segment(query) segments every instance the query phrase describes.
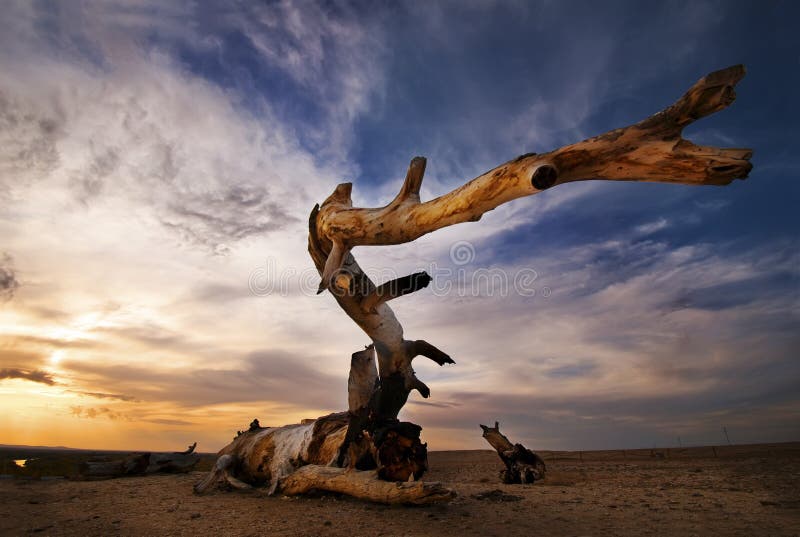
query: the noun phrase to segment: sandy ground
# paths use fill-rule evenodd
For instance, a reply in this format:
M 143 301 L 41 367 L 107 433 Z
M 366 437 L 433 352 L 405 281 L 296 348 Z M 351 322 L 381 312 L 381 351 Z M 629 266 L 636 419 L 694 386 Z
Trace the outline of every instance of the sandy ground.
M 549 535 L 557 536 L 602 535 L 774 535 L 800 535 L 800 449 L 782 453 L 766 452 L 731 458 L 617 457 L 613 460 L 585 453 L 579 461 L 576 456 L 548 461 L 548 478 L 534 485 L 501 485 L 497 476 L 501 465 L 493 451 L 433 452 L 429 458 L 431 470 L 426 479 L 450 483 L 459 495 L 452 503 L 425 507 L 381 506 L 330 494 L 300 498 L 265 497 L 262 492 L 220 492 L 205 496 L 192 495 L 191 486 L 202 474 L 168 475 L 89 482 L 0 480 L 0 535 L 197 535 L 374 536 Z

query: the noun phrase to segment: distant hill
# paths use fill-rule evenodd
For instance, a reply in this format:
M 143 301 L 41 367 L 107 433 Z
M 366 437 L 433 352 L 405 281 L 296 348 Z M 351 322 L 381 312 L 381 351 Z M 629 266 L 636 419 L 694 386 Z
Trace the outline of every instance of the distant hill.
M 47 450 L 59 450 L 82 451 L 95 451 L 93 450 L 89 450 L 76 448 L 72 448 L 61 446 L 39 446 L 17 445 L 0 444 L 0 449 L 24 449 Z

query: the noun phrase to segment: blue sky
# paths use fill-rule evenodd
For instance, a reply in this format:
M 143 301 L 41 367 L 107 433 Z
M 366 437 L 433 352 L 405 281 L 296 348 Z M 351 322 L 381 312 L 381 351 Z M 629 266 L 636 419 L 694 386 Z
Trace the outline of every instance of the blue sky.
M 409 337 L 429 340 L 455 357 L 456 367 L 415 366 L 433 391 L 431 399 L 412 398 L 403 416 L 422 424 L 431 449 L 484 448 L 476 424 L 500 420 L 513 438 L 537 448 L 599 448 L 723 442 L 723 425 L 737 442 L 797 440 L 800 429 L 798 302 L 799 164 L 794 133 L 800 125 L 795 95 L 800 78 L 800 43 L 794 23 L 800 9 L 792 2 L 399 2 L 148 3 L 122 2 L 11 2 L 0 16 L 0 366 L 0 400 L 15 411 L 0 419 L 1 443 L 43 443 L 93 447 L 170 448 L 197 440 L 205 451 L 217 449 L 255 416 L 267 424 L 287 423 L 344 407 L 349 354 L 368 341 L 327 296 L 305 292 L 318 282 L 304 245 L 306 214 L 342 180 L 353 181 L 356 204 L 376 207 L 394 197 L 411 156 L 429 158 L 422 199 L 438 196 L 520 153 L 542 152 L 641 120 L 667 106 L 706 73 L 741 62 L 748 70 L 732 107 L 696 123 L 683 134 L 699 144 L 754 148 L 750 178 L 721 188 L 598 181 L 568 184 L 496 209 L 477 224 L 462 224 L 402 246 L 358 249 L 355 256 L 371 272 L 442 268 L 449 292 L 422 291 L 393 305 Z M 467 288 L 463 282 L 488 269 L 510 275 L 535 270 L 535 296 Z M 461 266 L 449 255 L 456 241 L 467 241 L 475 257 Z

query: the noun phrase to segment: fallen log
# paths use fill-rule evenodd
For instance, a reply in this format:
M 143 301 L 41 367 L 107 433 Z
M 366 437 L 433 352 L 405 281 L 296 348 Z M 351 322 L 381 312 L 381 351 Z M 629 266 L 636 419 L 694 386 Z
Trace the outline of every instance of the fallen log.
M 543 460 L 537 454 L 526 448 L 521 444 L 512 444 L 508 438 L 499 431 L 499 423 L 495 422 L 494 427 L 488 427 L 484 425 L 480 425 L 483 431 L 483 437 L 498 453 L 506 468 L 499 473 L 503 483 L 510 484 L 533 483 L 546 477 L 546 466 Z
M 241 433 L 227 446 L 221 450 L 214 469 L 195 485 L 194 492 L 201 494 L 216 488 L 250 489 L 260 486 L 267 487 L 269 496 L 278 493 L 294 495 L 313 490 L 336 492 L 379 503 L 395 504 L 399 503 L 424 504 L 445 501 L 454 497 L 454 493 L 437 483 L 424 483 L 417 480 L 427 468 L 427 459 L 423 444 L 419 442 L 419 427 L 409 423 L 400 422 L 389 424 L 378 430 L 377 438 L 366 437 L 363 443 L 351 442 L 350 453 L 361 453 L 349 468 L 336 467 L 340 452 L 346 449 L 345 442 L 351 417 L 349 413 L 341 412 L 283 427 L 257 427 Z M 375 450 L 359 451 L 364 446 Z
M 196 442 L 185 451 L 172 453 L 155 453 L 147 452 L 130 454 L 120 459 L 111 459 L 107 458 L 91 460 L 82 463 L 79 467 L 79 475 L 85 479 L 106 479 L 131 476 L 139 476 L 158 473 L 186 473 L 194 469 L 200 459 L 200 455 L 194 452 Z
M 352 355 L 348 389 L 349 410 L 281 427 L 262 427 L 256 418 L 247 431 L 242 431 L 220 451 L 214 469 L 193 488 L 199 495 L 215 488 L 249 489 L 260 486 L 268 487 L 268 494 L 299 494 L 313 489 L 341 493 L 380 503 L 410 503 L 419 504 L 443 501 L 453 496 L 452 492 L 437 484 L 425 484 L 417 481 L 427 469 L 427 449 L 420 439 L 421 428 L 415 424 L 384 418 L 377 422 L 369 411 L 378 377 L 374 350 L 371 345 Z
M 281 487 L 282 493 L 288 495 L 301 495 L 313 490 L 341 493 L 382 504 L 410 504 L 419 505 L 450 501 L 455 497 L 455 492 L 436 482 L 411 481 L 407 482 L 390 482 L 379 479 L 375 471 L 348 470 L 343 468 L 308 465 L 299 469 L 283 480 Z

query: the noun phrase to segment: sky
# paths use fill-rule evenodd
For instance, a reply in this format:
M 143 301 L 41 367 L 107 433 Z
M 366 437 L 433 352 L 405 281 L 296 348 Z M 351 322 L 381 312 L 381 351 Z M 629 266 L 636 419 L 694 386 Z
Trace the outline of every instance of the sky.
M 699 78 L 712 71 L 742 62 L 748 70 L 732 106 L 687 128 L 684 136 L 700 144 L 754 148 L 750 178 L 724 187 L 590 181 L 568 184 L 503 205 L 478 222 L 452 226 L 401 246 L 355 248 L 357 260 L 376 281 L 425 269 L 435 278 L 430 288 L 391 303 L 409 338 L 428 340 L 455 358 L 455 366 L 415 361 L 418 376 L 432 388 L 430 400 L 413 393 L 400 418 L 421 424 L 430 450 L 487 448 L 477 424 L 498 421 L 507 436 L 534 449 L 603 449 L 724 443 L 723 426 L 734 443 L 800 440 L 800 159 L 797 149 L 800 42 L 795 24 L 800 10 L 794 2 L 675 1 L 671 2 L 476 1 L 396 2 L 59 2 L 10 0 L 0 15 L 0 443 L 106 449 L 177 450 L 197 440 L 200 451 L 217 451 L 256 417 L 264 425 L 282 425 L 346 408 L 349 355 L 370 342 L 328 294 L 315 295 L 318 276 L 306 251 L 308 213 L 342 181 L 352 181 L 356 206 L 381 206 L 394 198 L 412 156 L 429 159 L 421 198 L 431 199 L 524 152 L 542 152 L 636 122 L 668 106 Z

